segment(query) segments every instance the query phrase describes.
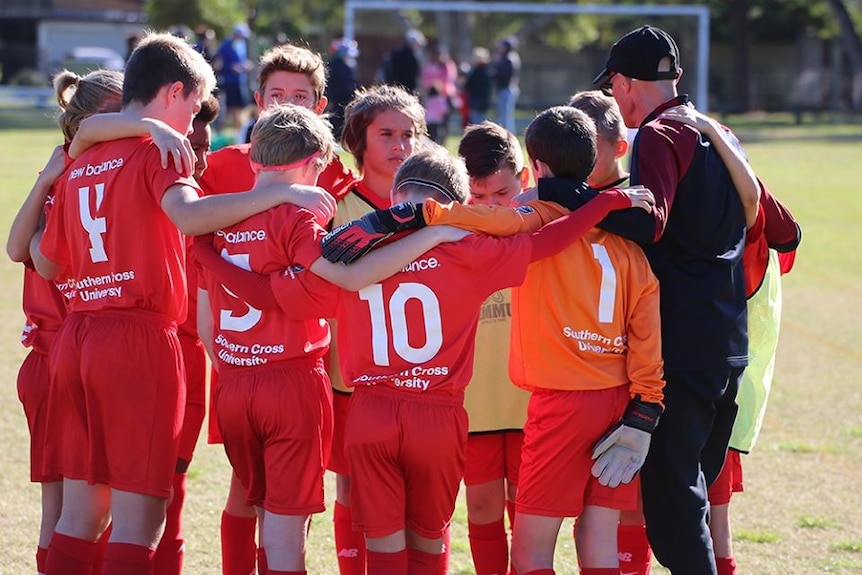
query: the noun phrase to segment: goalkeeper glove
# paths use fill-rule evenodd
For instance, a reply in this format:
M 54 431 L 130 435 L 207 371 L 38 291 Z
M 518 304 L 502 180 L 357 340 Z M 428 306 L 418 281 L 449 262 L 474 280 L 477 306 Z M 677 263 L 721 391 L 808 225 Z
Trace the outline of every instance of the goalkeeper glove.
M 395 233 L 410 229 L 417 229 L 426 225 L 422 211 L 422 204 L 407 202 L 393 206 L 387 210 L 377 210 L 369 213 L 358 219 L 339 226 L 324 237 L 322 241 L 322 255 L 331 262 L 348 264 L 358 259 L 370 251 L 378 244 Z
M 598 479 L 601 485 L 614 488 L 622 483 L 627 484 L 631 482 L 644 463 L 650 445 L 651 435 L 658 423 L 662 410 L 660 404 L 641 402 L 639 396 L 630 401 L 620 422 L 598 442 L 593 451 L 592 458 L 596 460 L 591 470 L 592 475 Z

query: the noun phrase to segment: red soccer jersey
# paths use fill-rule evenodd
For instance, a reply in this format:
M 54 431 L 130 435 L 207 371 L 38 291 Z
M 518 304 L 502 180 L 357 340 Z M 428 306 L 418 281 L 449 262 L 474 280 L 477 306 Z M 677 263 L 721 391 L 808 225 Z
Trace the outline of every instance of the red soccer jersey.
M 184 321 L 187 312 L 185 239 L 161 208 L 162 195 L 173 185 L 186 185 L 198 189 L 194 179 L 177 176 L 176 171 L 162 169 L 159 151 L 148 138 L 128 138 L 96 145 L 80 156 L 63 176 L 55 201 L 54 216 L 49 219 L 40 247 L 44 255 L 51 260 L 69 266 L 76 281 L 77 295 L 71 302 L 70 311 L 97 311 L 107 309 L 141 309 L 159 313 L 177 321 Z
M 66 316 L 68 303 L 75 295 L 75 282 L 66 269 L 55 281 L 44 280 L 33 268 L 29 261 L 25 266 L 22 299 L 26 322 L 21 338 L 22 343 L 26 348 L 31 346 L 38 351 L 47 353 L 55 335 Z M 44 212 L 46 219 L 51 217 L 56 187 L 52 186 L 45 203 Z M 72 160 L 67 158 L 67 165 Z
M 227 291 L 206 271 L 204 277 L 209 296 L 213 322 L 214 351 L 222 366 L 250 367 L 293 359 L 322 357 L 330 342 L 329 327 L 323 319 L 313 318 L 292 321 L 279 309 L 260 310 L 253 308 Z M 270 273 L 291 266 L 309 267 L 320 255 L 320 239 L 326 233 L 309 211 L 285 204 L 249 218 L 215 234 L 214 247 L 226 259 L 241 267 L 260 273 Z
M 356 292 L 343 291 L 308 272 L 297 273 L 288 269 L 283 280 L 273 282 L 273 288 L 281 306 L 295 314 L 312 312 L 337 319 L 339 327 L 337 344 L 340 351 L 342 376 L 348 386 L 383 385 L 408 393 L 463 398 L 464 390 L 472 376 L 475 334 L 481 305 L 496 290 L 521 284 L 524 279 L 531 252 L 530 239 L 524 235 L 500 239 L 483 236 L 470 236 L 459 242 L 441 245 L 429 251 L 391 277 Z

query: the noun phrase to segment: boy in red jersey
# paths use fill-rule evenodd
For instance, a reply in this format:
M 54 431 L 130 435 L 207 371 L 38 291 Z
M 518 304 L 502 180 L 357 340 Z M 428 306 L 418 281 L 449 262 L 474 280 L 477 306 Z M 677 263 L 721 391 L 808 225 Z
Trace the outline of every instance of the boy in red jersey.
M 523 285 L 513 291 L 513 330 L 509 365 L 512 381 L 532 392 L 528 413 L 517 497 L 512 549 L 513 566 L 523 575 L 552 575 L 554 547 L 563 517 L 578 517 L 576 543 L 584 575 L 619 574 L 616 540 L 620 511 L 636 507 L 638 484 L 634 477 L 645 456 L 660 412 L 663 386 L 658 313 L 658 284 L 641 250 L 624 239 L 593 229 L 559 255 L 532 265 Z M 583 182 L 595 165 L 595 126 L 582 112 L 566 106 L 543 111 L 526 131 L 527 149 L 538 177 L 560 176 L 570 178 L 574 186 Z M 437 203 L 424 202 L 424 220 L 503 232 L 532 229 L 565 213 L 565 209 L 546 201 L 512 210 L 478 206 L 463 208 L 454 203 L 443 210 Z
M 54 471 L 64 476 L 64 506 L 49 548 L 47 574 L 90 573 L 95 543 L 111 517 L 113 528 L 101 569 L 105 575 L 151 573 L 154 550 L 160 538 L 176 460 L 185 393 L 176 324 L 187 316 L 184 234 L 206 233 L 286 200 L 283 190 L 259 189 L 250 195 L 199 199 L 196 182 L 162 169 L 159 151 L 147 140 L 132 138 L 94 146 L 75 161 L 64 176 L 55 206 L 56 217 L 50 219 L 39 248 L 46 258 L 38 271 L 50 279 L 68 265 L 76 279 L 77 294 L 51 357 L 51 390 L 49 396 L 49 423 L 61 439 L 56 452 L 63 455 Z M 129 59 L 123 86 L 123 111 L 134 116 L 157 118 L 181 133 L 190 131 L 193 117 L 214 85 L 214 74 L 204 59 L 181 40 L 167 34 L 153 34 L 144 39 Z
M 360 91 L 346 108 L 342 137 L 343 148 L 352 154 L 360 176 L 338 200 L 336 213 L 331 225 L 337 227 L 360 217 L 376 209 L 387 208 L 391 205 L 390 191 L 397 170 L 405 159 L 411 156 L 426 132 L 425 112 L 417 97 L 398 87 L 383 85 Z M 366 560 L 365 540 L 361 532 L 354 531 L 350 503 L 350 479 L 344 449 L 344 426 L 349 408 L 352 389 L 342 380 L 337 341 L 337 322 L 330 321 L 335 343 L 330 349 L 327 367 L 332 382 L 335 422 L 332 452 L 328 468 L 336 474 L 336 500 L 333 514 L 335 542 L 340 575 L 364 575 Z
M 509 544 L 504 519 L 507 509 L 510 523 L 514 517 L 514 506 L 529 393 L 510 384 L 506 365 L 500 358 L 508 357 L 511 325 L 511 289 L 497 291 L 484 302 L 477 330 L 474 373 L 465 395 L 465 408 L 469 417 L 469 430 L 464 474 L 470 547 L 477 575 L 504 574 L 509 570 Z M 468 127 L 459 143 L 458 153 L 464 160 L 470 180 L 470 204 L 508 206 L 529 183 L 529 169 L 525 166 L 520 144 L 515 136 L 497 124 L 486 121 Z
M 358 489 L 350 491 L 355 524 L 365 532 L 368 544 L 368 572 L 374 574 L 416 573 L 438 572 L 443 534 L 451 516 L 462 471 L 466 440 L 466 418 L 462 405 L 464 389 L 472 371 L 473 340 L 480 306 L 489 293 L 521 281 L 529 261 L 552 255 L 614 207 L 629 207 L 632 201 L 619 192 L 603 198 L 591 207 L 533 235 L 500 240 L 473 236 L 450 246 L 439 246 L 403 268 L 399 274 L 361 290 L 357 295 L 332 288 L 312 275 L 288 270 L 283 276 L 250 282 L 247 273 L 225 264 L 212 254 L 198 254 L 198 259 L 245 299 L 267 308 L 275 303 L 295 314 L 318 308 L 323 315 L 334 313 L 341 326 L 342 372 L 345 380 L 357 390 L 348 418 L 345 444 L 351 475 Z M 444 201 L 465 197 L 468 186 L 464 168 L 444 151 L 422 152 L 406 160 L 396 176 L 392 200 L 414 200 L 434 197 Z M 392 210 L 406 220 L 411 216 L 408 205 L 400 205 Z M 354 229 L 363 222 L 353 222 L 332 234 L 343 239 L 345 229 Z
M 25 412 L 31 437 L 31 481 L 41 483 L 42 515 L 36 557 L 37 573 L 45 573 L 48 546 L 62 506 L 62 477 L 58 474 L 45 474 L 43 456 L 46 444 L 53 439 L 48 435 L 46 419 L 49 384 L 48 354 L 66 315 L 66 301 L 74 297 L 74 280 L 67 275 L 52 283 L 39 276 L 34 267 L 33 258 L 39 255 L 37 250 L 31 256 L 31 246 L 38 246 L 44 227 L 44 219 L 50 216 L 55 190 L 54 184 L 71 161 L 63 147 L 57 147 L 17 214 L 11 226 L 6 248 L 10 259 L 24 264 L 23 304 L 26 323 L 21 339 L 23 346 L 32 348 L 18 373 L 18 394 Z M 73 138 L 81 120 L 95 113 L 114 111 L 120 108 L 123 76 L 119 72 L 99 71 L 80 77 L 70 71 L 62 71 L 54 79 L 55 92 L 61 111 L 58 121 L 67 143 Z
M 321 318 L 293 321 L 278 309 L 257 310 L 222 288 L 210 274 L 204 273 L 208 290 L 199 293 L 199 327 L 221 376 L 215 403 L 227 455 L 246 492 L 246 502 L 258 507 L 267 573 L 304 573 L 305 538 L 310 515 L 324 510 L 323 475 L 329 453 L 332 430 L 331 388 L 321 360 L 329 345 L 329 328 Z M 320 257 L 319 239 L 326 232 L 308 211 L 286 204 L 216 232 L 213 242 L 224 258 L 264 274 L 290 265 L 305 268 L 347 287 L 363 280 L 361 275 L 343 266 L 330 263 Z M 257 185 L 313 185 L 334 151 L 331 127 L 312 112 L 296 106 L 275 106 L 262 114 L 252 133 L 251 159 L 258 167 Z

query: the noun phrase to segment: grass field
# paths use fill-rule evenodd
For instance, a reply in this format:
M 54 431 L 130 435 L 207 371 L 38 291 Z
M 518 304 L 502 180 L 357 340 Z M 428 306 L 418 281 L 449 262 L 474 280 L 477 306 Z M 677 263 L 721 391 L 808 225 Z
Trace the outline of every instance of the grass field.
M 819 573 L 862 573 L 862 407 L 862 350 L 862 256 L 855 242 L 861 239 L 862 202 L 854 182 L 862 154 L 862 125 L 813 122 L 799 127 L 782 118 L 731 118 L 726 121 L 735 126 L 760 177 L 791 207 L 805 231 L 795 270 L 784 279 L 784 315 L 775 383 L 763 432 L 754 453 L 744 458 L 746 492 L 733 499 L 737 562 L 743 575 L 803 575 Z M 26 352 L 18 343 L 23 318 L 20 308 L 21 268 L 0 257 L 0 350 L 0 497 L 0 574 L 9 575 L 33 573 L 32 562 L 38 526 L 39 489 L 28 482 L 28 440 L 26 426 L 15 389 L 16 371 Z M 60 135 L 50 127 L 47 112 L 0 111 L 0 237 L 5 238 L 18 206 Z M 191 469 L 185 522 L 187 543 L 186 573 L 219 574 L 218 522 L 230 472 L 221 448 L 201 442 Z M 331 531 L 331 513 L 313 519 L 309 552 L 309 573 L 336 573 Z M 464 505 L 459 503 L 453 535 L 452 573 L 471 573 Z M 557 573 L 577 573 L 568 522 L 557 553 Z M 41 129 L 22 129 L 37 122 Z

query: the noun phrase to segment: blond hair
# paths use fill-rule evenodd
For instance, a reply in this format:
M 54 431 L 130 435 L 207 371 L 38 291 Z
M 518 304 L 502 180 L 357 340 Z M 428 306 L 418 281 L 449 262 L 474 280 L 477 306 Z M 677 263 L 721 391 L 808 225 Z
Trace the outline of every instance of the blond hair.
M 598 135 L 607 141 L 613 143 L 626 139 L 627 132 L 626 127 L 617 103 L 614 98 L 598 90 L 576 92 L 569 100 L 568 105 L 584 112 L 595 122 Z
M 63 70 L 54 77 L 53 84 L 56 98 L 61 111 L 57 119 L 60 128 L 66 140 L 71 141 L 74 137 L 82 120 L 96 113 L 120 111 L 123 81 L 123 73 L 116 71 L 98 70 L 89 73 L 82 77 L 68 70 Z
M 325 165 L 333 158 L 335 144 L 330 123 L 306 108 L 289 104 L 273 106 L 262 113 L 252 129 L 251 140 L 250 160 L 265 166 L 275 166 L 292 164 L 319 153 L 318 161 Z

